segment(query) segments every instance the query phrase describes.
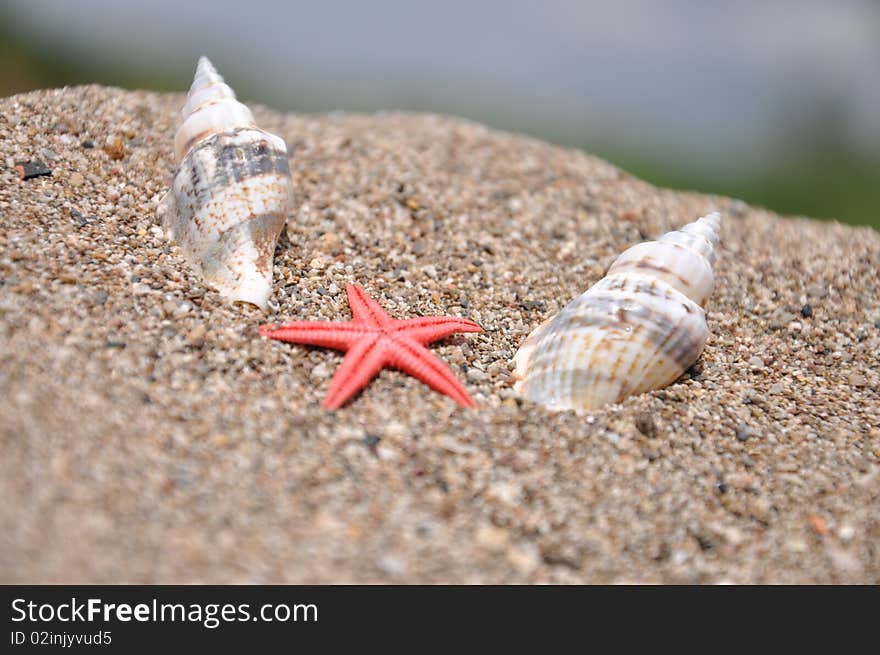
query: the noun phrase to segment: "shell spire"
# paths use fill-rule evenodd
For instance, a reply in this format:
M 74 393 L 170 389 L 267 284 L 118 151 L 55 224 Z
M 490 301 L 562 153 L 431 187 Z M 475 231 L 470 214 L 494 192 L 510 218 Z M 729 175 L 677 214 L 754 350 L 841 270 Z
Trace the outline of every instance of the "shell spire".
M 292 185 L 284 140 L 257 127 L 251 110 L 239 100 L 207 57 L 200 57 L 194 79 L 181 112 L 182 119 L 174 140 L 177 169 L 171 190 L 160 203 L 157 212 L 163 224 L 190 264 L 202 274 L 206 281 L 231 301 L 249 302 L 265 310 L 270 295 L 274 252 L 292 198 Z
M 200 140 L 220 130 L 224 131 L 237 127 L 256 127 L 254 118 L 249 108 L 237 100 L 235 93 L 227 84 L 207 57 L 201 56 L 198 61 L 196 72 L 185 103 L 181 110 L 182 122 L 175 136 L 175 152 L 177 163 L 181 161 L 186 153 Z
M 713 290 L 714 284 L 713 266 L 715 259 L 715 249 L 719 241 L 721 215 L 717 212 L 713 212 L 677 230 L 666 233 L 656 240 L 638 244 L 623 252 L 613 263 L 606 276 L 629 274 L 652 278 L 668 284 L 702 307 Z
M 515 389 L 527 399 L 554 409 L 595 409 L 638 393 L 661 388 L 675 381 L 697 360 L 708 337 L 708 329 L 703 308 L 714 286 L 713 265 L 720 232 L 721 216 L 716 211 L 653 241 L 638 244 L 623 252 L 613 263 L 604 278 L 570 302 L 556 315 L 537 328 L 528 336 L 515 356 Z

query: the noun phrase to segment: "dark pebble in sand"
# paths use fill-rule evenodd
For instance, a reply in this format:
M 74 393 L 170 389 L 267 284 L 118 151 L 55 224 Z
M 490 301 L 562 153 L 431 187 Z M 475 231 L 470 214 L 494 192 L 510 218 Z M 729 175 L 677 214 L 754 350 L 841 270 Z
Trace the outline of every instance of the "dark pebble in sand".
M 15 169 L 18 173 L 21 180 L 27 180 L 38 177 L 51 175 L 52 171 L 42 161 L 36 160 L 29 161 L 23 161 L 15 162 Z
M 537 310 L 543 312 L 546 308 L 546 302 L 542 300 L 525 300 L 527 301 L 522 301 L 521 306 L 525 309 L 530 311 Z
M 367 434 L 363 440 L 366 447 L 374 454 L 376 454 L 376 448 L 382 438 L 373 434 Z
M 656 448 L 650 447 L 642 449 L 642 454 L 649 462 L 653 462 L 660 458 L 660 451 Z
M 82 213 L 75 209 L 70 209 L 70 216 L 77 221 L 80 227 L 87 225 L 87 224 L 96 220 L 96 216 L 86 216 L 82 214 Z
M 644 435 L 649 438 L 654 438 L 656 435 L 656 426 L 651 415 L 646 413 L 642 413 L 636 417 L 634 424 L 637 429 Z
M 809 318 L 813 316 L 813 310 L 811 304 L 804 304 L 801 309 L 801 316 L 804 318 Z

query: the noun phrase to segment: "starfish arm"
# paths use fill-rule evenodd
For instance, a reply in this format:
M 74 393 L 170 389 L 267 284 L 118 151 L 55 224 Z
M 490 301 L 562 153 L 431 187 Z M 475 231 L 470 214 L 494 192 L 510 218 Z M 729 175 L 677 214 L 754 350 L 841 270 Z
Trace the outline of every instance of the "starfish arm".
M 328 409 L 336 409 L 340 407 L 355 394 L 362 389 L 376 376 L 386 363 L 386 351 L 382 346 L 378 337 L 362 339 L 351 347 L 334 375 L 322 406 Z
M 393 328 L 395 332 L 401 333 L 423 345 L 428 344 L 453 334 L 464 332 L 479 332 L 483 329 L 476 323 L 467 319 L 455 317 L 421 317 L 417 318 L 395 321 Z
M 394 339 L 395 347 L 393 353 L 389 353 L 388 364 L 420 380 L 433 389 L 450 397 L 465 406 L 475 408 L 476 404 L 461 383 L 444 362 L 426 348 L 417 342 L 404 338 Z
M 362 327 L 352 323 L 338 323 L 322 321 L 301 321 L 283 324 L 271 324 L 260 326 L 259 331 L 262 336 L 278 340 L 301 344 L 326 347 L 345 351 L 352 347 L 354 343 L 365 335 Z
M 367 294 L 365 290 L 359 286 L 354 284 L 348 284 L 346 287 L 347 296 L 353 319 L 358 322 L 371 327 L 383 327 L 391 324 L 393 320 L 377 302 Z

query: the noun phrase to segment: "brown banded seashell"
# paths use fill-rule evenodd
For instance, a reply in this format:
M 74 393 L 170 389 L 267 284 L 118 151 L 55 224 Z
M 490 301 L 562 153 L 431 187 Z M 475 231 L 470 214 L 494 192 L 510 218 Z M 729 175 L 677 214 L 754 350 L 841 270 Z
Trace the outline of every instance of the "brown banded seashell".
M 207 58 L 200 57 L 195 77 L 182 110 L 182 121 L 176 133 L 174 146 L 177 168 L 171 189 L 159 204 L 157 214 L 171 237 L 180 247 L 187 261 L 202 274 L 206 282 L 230 300 L 251 303 L 265 310 L 270 295 L 274 252 L 292 198 L 292 187 L 284 139 L 258 128 L 248 107 L 241 103 Z
M 623 252 L 610 267 L 605 277 L 530 334 L 515 356 L 515 389 L 527 399 L 554 409 L 595 409 L 609 403 L 619 402 L 628 396 L 664 387 L 679 378 L 698 358 L 709 335 L 703 307 L 714 286 L 713 266 L 720 228 L 721 214 L 713 213 L 653 241 L 638 244 Z

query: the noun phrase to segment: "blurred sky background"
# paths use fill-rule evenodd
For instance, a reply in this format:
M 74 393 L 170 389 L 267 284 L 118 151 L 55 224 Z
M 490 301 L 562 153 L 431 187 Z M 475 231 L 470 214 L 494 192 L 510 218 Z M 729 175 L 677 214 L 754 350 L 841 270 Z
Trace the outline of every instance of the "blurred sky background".
M 287 2 L 215 0 L 78 0 L 0 0 L 0 95 L 47 87 L 94 82 L 132 88 L 185 91 L 191 82 L 197 55 L 207 54 L 242 99 L 296 112 L 414 110 L 454 114 L 597 154 L 655 184 L 731 195 L 781 212 L 880 225 L 880 2 L 873 0 L 744 0 L 721 3 L 698 0 L 539 1 L 293 0 Z

